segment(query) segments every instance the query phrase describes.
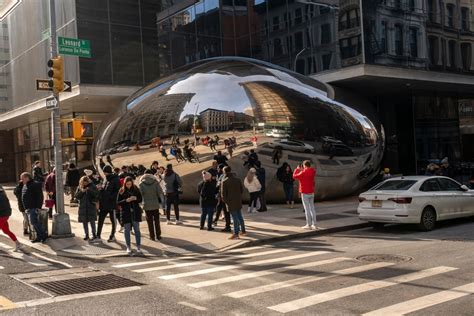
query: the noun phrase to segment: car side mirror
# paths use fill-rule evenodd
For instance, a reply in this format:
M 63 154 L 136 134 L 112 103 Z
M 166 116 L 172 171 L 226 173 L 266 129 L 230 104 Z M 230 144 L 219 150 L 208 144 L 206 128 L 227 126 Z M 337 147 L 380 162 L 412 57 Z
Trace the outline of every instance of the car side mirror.
M 469 189 L 466 185 L 461 185 L 460 188 L 460 190 L 465 192 L 470 190 Z

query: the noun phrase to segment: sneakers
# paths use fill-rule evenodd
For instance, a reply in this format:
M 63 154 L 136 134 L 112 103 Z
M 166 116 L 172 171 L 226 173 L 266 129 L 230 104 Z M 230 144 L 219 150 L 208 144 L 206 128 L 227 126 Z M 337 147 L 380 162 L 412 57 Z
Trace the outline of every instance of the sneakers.
M 124 227 L 122 226 L 119 231 L 119 233 L 123 233 L 124 231 Z
M 231 228 L 228 227 L 226 228 L 221 229 L 221 232 L 231 232 Z
M 106 241 L 110 243 L 111 242 L 115 242 L 116 240 L 114 236 L 110 236 L 108 240 Z
M 141 249 L 137 249 L 136 253 L 134 254 L 139 255 L 143 255 L 143 251 L 142 253 Z
M 216 230 L 212 227 L 209 227 L 208 229 L 207 227 L 207 231 L 212 231 Z
M 175 223 L 175 225 L 182 225 L 183 224 L 182 221 L 178 220 L 176 220 Z
M 302 229 L 311 230 L 311 226 L 310 225 L 306 225 L 302 227 Z
M 23 231 L 23 235 L 28 236 L 29 235 L 29 231 L 26 229 Z
M 23 246 L 17 239 L 15 249 L 12 251 L 16 252 L 19 252 L 23 247 Z
M 227 239 L 231 240 L 235 240 L 240 239 L 239 236 L 239 235 L 234 234 L 232 235 Z
M 132 255 L 132 252 L 131 248 L 127 247 L 126 251 L 127 255 Z
M 239 236 L 243 237 L 247 236 L 247 233 L 245 232 L 240 232 Z
M 84 241 L 88 241 L 89 240 L 89 236 L 87 236 L 83 238 Z
M 172 224 L 171 220 L 167 220 L 167 225 L 171 225 Z
M 311 225 L 311 229 L 313 230 L 317 230 L 317 227 L 315 225 Z

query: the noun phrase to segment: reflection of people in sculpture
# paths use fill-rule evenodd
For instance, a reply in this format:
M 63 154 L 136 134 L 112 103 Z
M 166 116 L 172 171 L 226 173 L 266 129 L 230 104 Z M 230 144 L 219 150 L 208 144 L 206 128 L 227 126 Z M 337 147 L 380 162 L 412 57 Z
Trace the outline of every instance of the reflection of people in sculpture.
M 257 143 L 258 139 L 256 135 L 254 135 L 251 139 L 252 142 L 254 147 L 256 148 L 257 147 Z
M 167 161 L 169 160 L 167 155 L 166 150 L 162 144 L 159 148 L 161 154 Z
M 272 154 L 272 160 L 273 164 L 279 165 L 279 162 L 282 156 L 282 147 L 280 146 L 276 146 L 273 151 Z
M 113 163 L 112 162 L 111 156 L 109 155 L 107 155 L 106 158 L 107 161 L 110 166 L 114 167 Z
M 222 154 L 221 150 L 220 152 L 219 150 L 215 156 L 214 154 L 213 160 L 217 161 L 218 164 L 222 164 L 227 165 L 227 160 L 228 160 L 226 156 Z

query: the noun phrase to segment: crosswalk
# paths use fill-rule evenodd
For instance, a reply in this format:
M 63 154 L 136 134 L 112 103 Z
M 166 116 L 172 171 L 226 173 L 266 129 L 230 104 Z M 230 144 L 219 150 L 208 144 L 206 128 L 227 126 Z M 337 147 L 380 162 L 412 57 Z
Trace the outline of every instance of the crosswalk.
M 49 267 L 55 265 L 59 265 L 68 268 L 73 267 L 67 263 L 47 257 L 35 251 L 28 253 L 23 252 L 25 251 L 14 252 L 14 247 L 8 245 L 4 243 L 0 242 L 0 250 L 3 249 L 8 256 L 22 261 L 32 266 L 37 267 Z M 5 269 L 5 266 L 0 266 L 0 270 Z
M 437 266 L 420 269 L 402 269 L 393 262 L 359 262 L 348 256 L 328 250 L 301 250 L 258 246 L 243 250 L 239 249 L 224 253 L 140 261 L 113 265 L 114 269 L 128 269 L 136 273 L 146 274 L 148 279 L 154 279 L 160 282 L 175 282 L 197 290 L 206 290 L 205 293 L 237 300 L 248 300 L 264 307 L 270 312 L 286 313 L 295 312 L 307 313 L 323 304 L 361 295 L 377 295 L 378 291 L 396 290 L 398 287 L 413 286 L 418 282 L 423 282 L 455 273 L 459 268 L 446 266 Z M 365 315 L 378 316 L 403 315 L 474 295 L 474 283 L 456 285 L 451 288 L 436 288 L 438 292 L 432 293 L 417 291 L 407 299 L 400 296 L 401 301 L 394 304 L 392 300 L 388 300 L 388 307 L 376 304 L 372 307 L 366 306 Z M 187 307 L 193 303 L 182 302 Z

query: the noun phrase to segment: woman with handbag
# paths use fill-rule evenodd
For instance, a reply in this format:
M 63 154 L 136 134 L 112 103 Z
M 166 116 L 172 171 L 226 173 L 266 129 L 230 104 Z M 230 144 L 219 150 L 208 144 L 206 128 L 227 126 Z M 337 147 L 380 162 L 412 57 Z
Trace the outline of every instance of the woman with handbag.
M 128 255 L 132 254 L 130 235 L 132 227 L 134 231 L 137 250 L 135 254 L 142 254 L 141 249 L 141 236 L 139 224 L 142 220 L 142 210 L 139 204 L 142 202 L 142 196 L 138 187 L 134 183 L 132 177 L 126 177 L 123 185 L 119 191 L 117 199 L 117 204 L 121 207 L 120 218 L 119 220 L 124 227 L 124 235 L 127 249 L 126 251 Z
M 97 240 L 96 231 L 97 209 L 97 204 L 99 200 L 99 193 L 96 187 L 92 182 L 87 176 L 82 176 L 79 182 L 79 186 L 76 192 L 75 197 L 79 202 L 78 221 L 83 223 L 84 231 L 85 235 L 84 240 Z M 89 224 L 90 222 L 92 233 L 92 239 L 89 238 Z

